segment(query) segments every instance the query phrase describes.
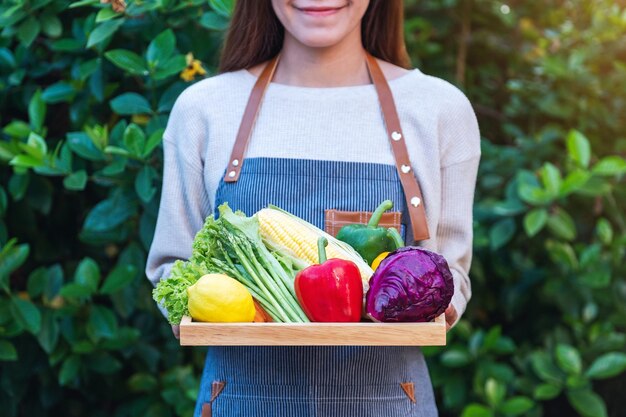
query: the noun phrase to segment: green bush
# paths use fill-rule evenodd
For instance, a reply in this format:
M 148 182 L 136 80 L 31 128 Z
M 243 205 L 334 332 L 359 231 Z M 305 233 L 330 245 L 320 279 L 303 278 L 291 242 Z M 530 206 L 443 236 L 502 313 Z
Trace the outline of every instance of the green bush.
M 175 98 L 192 80 L 215 73 L 220 45 L 232 6 L 232 0 L 165 0 L 121 1 L 7 0 L 0 5 L 0 304 L 0 405 L 3 415 L 190 416 L 197 392 L 204 350 L 179 347 L 154 304 L 143 270 L 156 219 L 162 167 L 161 136 Z M 476 107 L 484 137 L 475 211 L 475 254 L 472 273 L 474 297 L 462 322 L 450 335 L 447 348 L 425 349 L 442 415 L 472 417 L 505 416 L 625 416 L 626 364 L 626 234 L 624 175 L 626 171 L 626 10 L 623 4 L 609 0 L 521 2 L 511 5 L 485 0 L 407 1 L 406 35 L 413 62 L 425 72 L 447 78 L 463 87 Z

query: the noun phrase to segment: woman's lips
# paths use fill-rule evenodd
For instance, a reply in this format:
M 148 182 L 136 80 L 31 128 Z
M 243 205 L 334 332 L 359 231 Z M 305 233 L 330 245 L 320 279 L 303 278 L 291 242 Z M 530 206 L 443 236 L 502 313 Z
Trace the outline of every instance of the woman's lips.
M 316 8 L 312 7 L 308 8 L 296 8 L 300 11 L 307 15 L 315 17 L 324 17 L 332 15 L 336 13 L 346 6 L 342 6 L 340 7 L 333 7 L 335 8 L 327 7 L 322 7 Z

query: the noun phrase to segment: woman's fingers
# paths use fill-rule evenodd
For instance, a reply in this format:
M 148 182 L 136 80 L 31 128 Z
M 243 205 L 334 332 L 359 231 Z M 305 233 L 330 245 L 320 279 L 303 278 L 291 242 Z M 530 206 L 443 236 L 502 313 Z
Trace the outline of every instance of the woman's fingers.
M 454 308 L 452 304 L 451 303 L 445 311 L 445 316 L 446 320 L 447 330 L 449 330 L 456 321 L 458 316 L 456 309 Z
M 180 326 L 176 325 L 172 325 L 172 330 L 174 335 L 176 339 L 179 339 L 180 337 Z

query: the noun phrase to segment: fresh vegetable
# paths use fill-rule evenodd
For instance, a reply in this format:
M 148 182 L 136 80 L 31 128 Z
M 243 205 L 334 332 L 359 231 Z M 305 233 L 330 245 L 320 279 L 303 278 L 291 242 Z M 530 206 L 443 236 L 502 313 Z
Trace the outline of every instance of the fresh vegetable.
M 372 269 L 375 271 L 383 260 L 388 256 L 390 252 L 384 252 L 377 256 L 374 260 L 371 265 Z
M 319 265 L 312 265 L 297 274 L 295 281 L 296 293 L 302 307 L 311 321 L 320 322 L 359 322 L 361 316 L 363 296 L 363 288 L 359 270 L 353 262 L 340 259 L 327 259 L 325 247 L 329 244 L 325 237 L 319 237 L 318 244 Z
M 393 208 L 393 202 L 390 200 L 384 200 L 374 212 L 367 225 L 357 224 L 346 225 L 340 229 L 337 235 L 337 239 L 347 243 L 353 247 L 363 258 L 370 266 L 376 258 L 383 252 L 389 252 L 404 246 L 404 242 L 396 229 L 387 229 L 378 225 L 385 211 Z
M 354 262 L 360 271 L 364 289 L 368 289 L 368 282 L 373 273 L 372 269 L 354 249 L 346 243 L 338 240 L 322 230 L 300 218 L 277 207 L 270 205 L 269 207 L 261 210 L 256 214 L 260 223 L 260 229 L 264 242 L 271 247 L 287 250 L 295 256 L 308 262 L 309 265 L 317 263 L 318 259 L 317 242 L 319 237 L 325 237 L 328 242 L 327 253 L 330 258 L 342 259 Z
M 445 259 L 439 254 L 417 247 L 405 247 L 390 253 L 381 263 L 370 280 L 370 288 L 366 295 L 366 312 L 372 319 L 382 322 L 419 322 L 430 321 L 444 312 L 451 300 L 454 291 L 452 274 Z
M 293 284 L 296 273 L 305 268 L 309 264 L 299 259 L 286 250 L 278 248 L 269 249 L 264 245 L 259 232 L 259 223 L 256 217 L 247 217 L 241 212 L 234 213 L 226 203 L 219 207 L 220 218 L 208 217 L 203 227 L 194 238 L 191 258 L 185 262 L 177 262 L 169 278 L 160 282 L 153 292 L 154 299 L 168 310 L 168 316 L 171 324 L 178 324 L 183 314 L 188 314 L 186 288 L 194 283 L 201 276 L 209 272 L 226 274 L 241 282 L 274 320 L 278 322 L 307 322 L 308 320 L 297 301 Z
M 378 267 L 382 261 L 384 259 L 388 256 L 390 252 L 383 252 L 377 256 L 371 264 L 371 268 L 375 271 Z M 397 229 L 393 228 L 389 228 L 389 232 L 393 234 L 394 238 L 396 241 L 397 248 L 403 247 L 404 245 L 401 237 Z
M 191 316 L 195 321 L 212 322 L 252 322 L 257 314 L 252 296 L 245 286 L 231 277 L 221 274 L 208 274 L 203 276 L 194 284 L 187 288 L 188 298 L 188 308 Z
M 192 285 L 202 276 L 210 272 L 204 263 L 177 260 L 174 264 L 170 271 L 169 278 L 161 280 L 153 291 L 153 297 L 167 312 L 168 319 L 171 324 L 179 324 L 183 315 L 189 315 L 188 304 L 188 297 L 187 288 Z

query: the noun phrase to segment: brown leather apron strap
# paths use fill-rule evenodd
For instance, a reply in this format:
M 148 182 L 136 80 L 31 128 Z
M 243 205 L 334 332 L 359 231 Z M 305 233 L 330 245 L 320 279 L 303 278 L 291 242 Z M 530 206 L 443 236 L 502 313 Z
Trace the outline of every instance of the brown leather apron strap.
M 369 72 L 376 89 L 385 122 L 388 137 L 391 144 L 398 173 L 406 199 L 414 240 L 418 241 L 430 239 L 421 190 L 413 172 L 406 145 L 392 93 L 376 59 L 370 54 L 366 53 Z
M 413 172 L 392 93 L 376 59 L 366 52 L 368 72 L 376 89 L 382 111 L 389 140 L 391 144 L 399 176 L 406 199 L 414 240 L 417 241 L 429 239 L 429 232 L 420 188 Z M 224 179 L 225 182 L 236 182 L 240 174 L 245 153 L 255 121 L 257 117 L 264 94 L 272 79 L 278 63 L 279 54 L 266 64 L 266 66 L 258 78 L 251 92 L 230 158 Z
M 278 63 L 279 55 L 270 60 L 258 78 L 253 88 L 248 100 L 231 155 L 224 179 L 225 182 L 236 182 L 239 177 L 243 163 L 244 156 L 246 151 L 254 124 L 258 115 L 263 97 L 272 79 Z

